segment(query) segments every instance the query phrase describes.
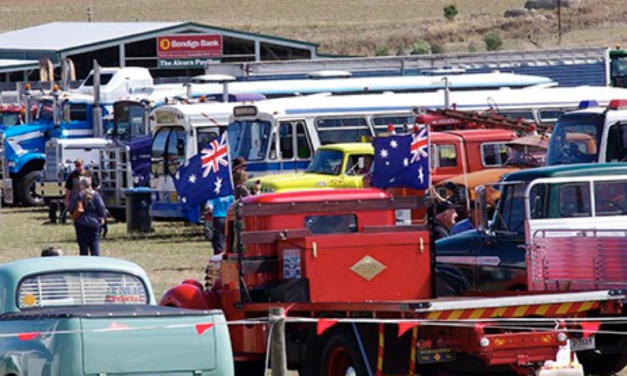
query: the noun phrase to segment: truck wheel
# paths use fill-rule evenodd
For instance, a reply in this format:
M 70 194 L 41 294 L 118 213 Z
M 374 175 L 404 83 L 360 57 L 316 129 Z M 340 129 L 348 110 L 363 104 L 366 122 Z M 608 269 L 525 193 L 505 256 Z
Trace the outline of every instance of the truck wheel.
M 583 366 L 586 375 L 609 376 L 616 374 L 627 366 L 627 353 L 609 354 L 599 354 L 593 351 L 585 351 L 576 353 Z
M 352 333 L 345 330 L 340 330 L 331 334 L 325 342 L 322 350 L 320 376 L 365 376 L 367 373 L 365 364 L 356 341 Z
M 25 175 L 22 179 L 17 182 L 17 193 L 22 205 L 26 207 L 41 206 L 45 204 L 43 198 L 35 193 L 36 189 L 36 181 L 41 171 L 31 171 Z
M 112 209 L 108 209 L 112 217 L 118 222 L 126 222 L 126 212 L 125 208 L 110 208 Z

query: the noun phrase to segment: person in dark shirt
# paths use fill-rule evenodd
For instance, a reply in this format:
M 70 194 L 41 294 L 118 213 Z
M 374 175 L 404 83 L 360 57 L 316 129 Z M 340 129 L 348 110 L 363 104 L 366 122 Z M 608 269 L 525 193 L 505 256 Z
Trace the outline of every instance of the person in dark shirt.
M 74 162 L 75 169 L 72 171 L 66 180 L 65 185 L 66 192 L 65 197 L 65 201 L 66 209 L 69 205 L 74 196 L 80 192 L 78 181 L 81 177 L 85 177 L 90 178 L 92 186 L 91 188 L 95 190 L 98 189 L 99 183 L 97 176 L 87 169 L 82 158 L 77 158 Z
M 454 205 L 449 201 L 441 201 L 436 206 L 435 217 L 433 222 L 432 235 L 436 241 L 437 240 L 449 236 L 449 230 L 455 223 L 457 216 L 456 210 Z
M 90 179 L 86 177 L 81 177 L 79 181 L 80 192 L 73 197 L 68 210 L 71 214 L 76 212 L 78 208 L 82 207 L 82 211 L 75 216 L 74 223 L 76 234 L 81 256 L 86 256 L 90 254 L 94 256 L 99 256 L 99 239 L 102 226 L 106 218 L 106 209 L 103 201 L 98 192 L 92 189 Z

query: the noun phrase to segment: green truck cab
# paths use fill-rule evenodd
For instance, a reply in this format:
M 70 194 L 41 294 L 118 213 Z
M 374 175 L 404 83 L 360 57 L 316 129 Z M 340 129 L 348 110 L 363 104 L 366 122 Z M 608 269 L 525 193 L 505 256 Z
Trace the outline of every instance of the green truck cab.
M 138 265 L 127 261 L 103 257 L 62 256 L 26 259 L 0 265 L 0 285 L 2 289 L 0 296 L 0 375 L 20 376 L 85 375 L 174 375 L 230 376 L 234 374 L 230 338 L 222 310 L 197 311 L 157 306 L 151 286 L 146 274 Z
M 369 173 L 374 156 L 374 147 L 369 143 L 341 143 L 325 145 L 318 148 L 306 171 L 302 173 L 271 175 L 247 180 L 246 185 L 252 187 L 258 180 L 261 186 L 261 192 L 278 192 L 299 190 L 315 188 L 323 189 L 346 188 L 364 188 L 363 177 Z

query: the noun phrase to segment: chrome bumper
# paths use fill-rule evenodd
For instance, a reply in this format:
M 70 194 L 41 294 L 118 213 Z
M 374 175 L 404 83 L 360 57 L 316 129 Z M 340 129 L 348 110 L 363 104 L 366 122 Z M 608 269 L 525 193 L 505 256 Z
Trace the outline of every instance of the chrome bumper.
M 10 179 L 0 179 L 0 198 L 4 203 L 9 204 L 13 204 L 14 202 L 14 197 L 12 184 L 12 180 Z
M 41 182 L 37 184 L 37 193 L 41 196 L 47 198 L 56 198 L 65 196 L 65 190 L 63 182 Z

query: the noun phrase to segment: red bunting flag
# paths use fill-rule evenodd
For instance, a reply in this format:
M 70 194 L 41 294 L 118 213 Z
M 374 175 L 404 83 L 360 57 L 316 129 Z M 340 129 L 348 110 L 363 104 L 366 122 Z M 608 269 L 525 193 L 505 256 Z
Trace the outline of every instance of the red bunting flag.
M 338 321 L 337 319 L 320 319 L 317 324 L 317 335 L 321 335 L 323 333 L 328 329 L 339 322 Z
M 408 322 L 399 322 L 398 325 L 398 337 L 400 337 L 409 330 L 420 325 L 421 324 L 417 321 L 412 321 Z
M 196 324 L 196 330 L 198 335 L 201 335 L 206 331 L 212 328 L 215 325 L 212 323 L 206 323 L 204 324 Z
M 601 324 L 600 322 L 582 322 L 581 325 L 583 333 L 583 338 L 587 338 L 591 335 L 595 334 L 598 331 Z
M 112 331 L 119 330 L 127 330 L 132 328 L 124 324 L 119 324 L 115 322 L 112 322 L 108 329 Z
M 29 333 L 22 333 L 18 334 L 18 339 L 21 341 L 28 341 L 32 340 L 41 335 L 41 332 L 31 332 Z

